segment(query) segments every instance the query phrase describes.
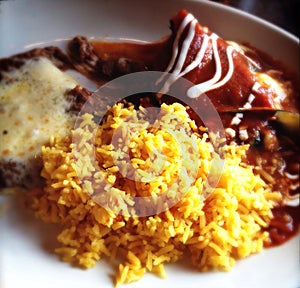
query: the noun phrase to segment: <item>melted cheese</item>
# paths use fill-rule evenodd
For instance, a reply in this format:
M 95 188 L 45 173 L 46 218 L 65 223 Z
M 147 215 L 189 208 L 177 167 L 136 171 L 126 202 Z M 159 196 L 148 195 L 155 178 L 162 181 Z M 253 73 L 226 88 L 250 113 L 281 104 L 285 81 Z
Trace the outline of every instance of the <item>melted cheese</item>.
M 49 141 L 49 136 L 59 134 L 63 136 L 67 134 L 74 124 L 74 120 L 70 113 L 67 112 L 71 105 L 64 96 L 67 90 L 75 87 L 77 83 L 72 77 L 60 70 L 55 66 L 46 58 L 41 58 L 38 60 L 29 60 L 20 68 L 4 74 L 4 78 L 0 83 L 0 133 L 1 137 L 0 148 L 0 157 L 1 161 L 5 161 L 26 162 L 40 153 L 41 146 Z
M 251 48 L 235 42 L 231 41 L 226 41 L 231 45 L 240 53 L 244 55 L 252 66 L 256 68 L 251 72 L 256 76 L 256 80 L 257 79 L 252 88 L 252 92 L 257 92 L 262 87 L 271 91 L 273 96 L 274 108 L 278 109 L 282 109 L 282 103 L 288 96 L 287 88 L 285 83 L 278 80 L 272 77 L 265 72 L 260 72 L 261 68 L 259 63 L 257 63 L 252 59 L 246 55 L 246 51 L 251 51 Z M 250 101 L 245 104 L 244 108 L 252 108 L 248 106 L 254 100 Z M 254 94 L 249 94 L 249 100 L 253 95 Z
M 273 99 L 275 108 L 279 109 L 283 109 L 281 104 L 287 97 L 286 86 L 285 88 L 284 84 L 265 73 L 256 72 L 257 80 L 260 84 L 261 86 L 271 90 L 273 95 Z

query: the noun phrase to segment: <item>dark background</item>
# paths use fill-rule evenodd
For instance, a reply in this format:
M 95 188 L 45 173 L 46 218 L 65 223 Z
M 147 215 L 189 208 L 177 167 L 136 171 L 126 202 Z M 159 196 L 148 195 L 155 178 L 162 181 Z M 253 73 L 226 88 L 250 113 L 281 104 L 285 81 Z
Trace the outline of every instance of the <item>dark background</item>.
M 297 23 L 298 18 L 300 18 L 300 0 L 243 0 L 212 0 L 210 1 L 221 3 L 225 5 L 231 6 L 252 14 L 264 19 L 282 28 L 298 37 L 299 37 L 299 29 Z
M 264 19 L 282 28 L 298 37 L 299 37 L 299 29 L 297 23 L 300 16 L 300 0 L 211 0 L 209 1 L 221 3 L 225 5 L 231 6 L 252 14 Z

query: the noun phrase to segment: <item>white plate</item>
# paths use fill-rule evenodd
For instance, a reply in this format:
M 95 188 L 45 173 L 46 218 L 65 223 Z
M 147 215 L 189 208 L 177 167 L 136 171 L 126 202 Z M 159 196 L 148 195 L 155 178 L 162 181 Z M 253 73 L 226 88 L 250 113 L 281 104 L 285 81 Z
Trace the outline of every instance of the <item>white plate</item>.
M 0 58 L 35 47 L 53 44 L 61 45 L 63 39 L 68 39 L 76 35 L 82 35 L 98 38 L 121 38 L 148 41 L 156 40 L 169 33 L 168 19 L 181 8 L 186 8 L 198 18 L 201 24 L 208 26 L 219 35 L 229 40 L 246 41 L 274 56 L 299 73 L 299 39 L 277 27 L 262 20 L 229 7 L 206 1 L 110 1 L 63 1 L 16 1 L 0 2 Z M 0 288 L 30 288 L 64 288 L 68 287 L 79 288 L 94 287 L 109 288 L 113 287 L 112 281 L 113 269 L 108 262 L 101 261 L 95 268 L 85 271 L 70 267 L 67 263 L 59 262 L 56 256 L 48 251 L 54 244 L 55 227 L 41 223 L 34 219 L 29 212 L 25 211 L 7 197 L 0 197 L 0 201 L 9 205 L 7 213 L 0 220 Z M 230 273 L 199 273 L 189 268 L 185 263 L 166 265 L 167 279 L 163 280 L 148 273 L 141 281 L 123 287 L 186 287 L 225 288 L 254 287 L 293 288 L 300 287 L 299 270 L 299 236 L 279 247 L 264 250 L 261 254 L 252 256 L 238 262 Z

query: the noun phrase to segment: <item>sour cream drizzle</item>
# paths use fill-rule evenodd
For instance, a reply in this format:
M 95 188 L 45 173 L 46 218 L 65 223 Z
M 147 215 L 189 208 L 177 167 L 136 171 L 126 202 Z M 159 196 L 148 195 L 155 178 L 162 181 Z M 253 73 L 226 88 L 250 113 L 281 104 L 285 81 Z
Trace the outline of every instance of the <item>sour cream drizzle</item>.
M 222 67 L 219 53 L 217 45 L 218 36 L 213 33 L 210 35 L 205 34 L 203 37 L 201 46 L 194 60 L 183 70 L 183 66 L 195 34 L 195 28 L 197 21 L 192 14 L 187 14 L 183 20 L 179 28 L 174 41 L 172 57 L 167 68 L 166 69 L 164 74 L 158 79 L 157 84 L 161 82 L 171 70 L 173 70 L 171 74 L 165 82 L 159 93 L 165 94 L 168 92 L 172 84 L 181 77 L 185 75 L 200 65 L 210 42 L 211 42 L 216 67 L 214 76 L 210 79 L 204 82 L 195 85 L 188 89 L 187 96 L 191 98 L 197 98 L 202 94 L 211 90 L 221 87 L 229 81 L 234 71 L 234 66 L 232 53 L 234 49 L 231 45 L 227 46 L 226 53 L 228 60 L 228 70 L 225 76 L 221 80 L 222 74 Z M 178 56 L 179 46 L 179 41 L 183 32 L 189 24 L 189 29 L 187 35 L 182 44 L 180 53 Z
M 181 35 L 185 28 L 191 21 L 195 20 L 194 16 L 191 14 L 187 14 L 187 15 L 183 20 L 177 32 L 173 45 L 173 50 L 172 57 L 166 69 L 164 74 L 158 79 L 157 84 L 161 82 L 170 71 L 172 68 L 175 62 L 176 58 L 178 54 L 178 46 Z
M 226 49 L 226 54 L 228 59 L 229 67 L 227 73 L 224 78 L 220 81 L 219 81 L 222 75 L 222 67 L 219 54 L 217 47 L 217 42 L 218 36 L 215 34 L 213 34 L 209 37 L 212 41 L 213 52 L 216 65 L 216 71 L 214 77 L 209 80 L 205 82 L 196 85 L 192 87 L 188 90 L 187 95 L 191 98 L 196 98 L 200 96 L 202 94 L 211 90 L 218 88 L 222 86 L 226 83 L 228 82 L 232 75 L 234 70 L 233 58 L 232 57 L 233 47 L 229 45 Z

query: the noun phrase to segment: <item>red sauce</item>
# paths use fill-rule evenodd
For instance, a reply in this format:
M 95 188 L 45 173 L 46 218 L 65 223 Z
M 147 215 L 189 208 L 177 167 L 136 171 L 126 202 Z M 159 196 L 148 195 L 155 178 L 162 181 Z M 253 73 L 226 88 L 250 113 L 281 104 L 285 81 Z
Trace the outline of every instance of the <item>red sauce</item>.
M 234 72 L 229 81 L 221 87 L 206 93 L 216 108 L 220 112 L 224 127 L 235 129 L 237 135 L 241 126 L 247 128 L 249 136 L 248 141 L 242 141 L 236 136 L 234 140 L 238 143 L 248 143 L 251 147 L 244 160 L 246 162 L 255 166 L 258 165 L 273 177 L 274 181 L 271 185 L 274 191 L 278 191 L 284 195 L 299 193 L 299 188 L 293 192 L 290 187 L 300 180 L 286 177 L 286 173 L 295 174 L 299 173 L 299 147 L 288 138 L 280 133 L 273 120 L 274 112 L 268 111 L 245 113 L 240 126 L 234 126 L 230 123 L 235 113 L 225 111 L 240 108 L 246 103 L 250 93 L 255 93 L 255 100 L 252 106 L 263 108 L 274 108 L 274 96 L 270 90 L 263 88 L 255 92 L 251 90 L 256 80 L 256 76 L 252 73 L 250 65 L 245 56 L 235 51 L 233 52 Z M 112 60 L 124 57 L 143 63 L 151 70 L 164 71 L 169 63 L 172 52 L 172 43 L 179 26 L 187 12 L 183 10 L 176 15 L 171 21 L 172 35 L 162 40 L 149 44 L 92 42 L 95 52 L 101 59 Z M 273 209 L 273 219 L 270 225 L 266 230 L 270 232 L 270 241 L 266 243 L 266 247 L 282 244 L 293 236 L 298 233 L 300 220 L 299 207 L 291 207 L 282 205 Z M 185 78 L 196 84 L 211 78 L 215 72 L 215 61 L 212 55 L 212 47 L 209 46 L 201 63 L 198 67 L 186 74 Z M 252 48 L 250 57 L 259 63 L 261 73 L 270 69 L 281 71 L 274 76 L 281 80 L 293 80 L 290 73 L 286 73 L 283 65 L 275 61 L 268 55 Z M 204 33 L 211 35 L 211 31 L 204 30 L 198 22 L 195 28 L 196 33 L 192 41 L 183 67 L 189 65 L 193 60 L 203 40 Z M 282 108 L 299 112 L 299 100 L 297 87 L 291 84 L 289 96 L 281 102 Z M 219 37 L 217 41 L 222 69 L 222 78 L 226 74 L 229 68 L 226 53 L 227 42 Z M 192 108 L 197 109 L 197 99 L 186 99 Z M 142 98 L 141 103 L 147 106 L 151 105 L 151 100 Z M 165 95 L 162 101 L 170 103 L 175 100 Z M 192 118 L 199 122 L 191 108 L 190 113 Z M 184 30 L 183 37 L 188 33 Z M 178 44 L 182 45 L 183 39 Z M 234 139 L 228 139 L 229 143 Z
M 294 236 L 299 232 L 300 212 L 299 207 L 294 207 L 286 206 L 282 207 L 274 208 L 272 212 L 274 217 L 271 222 L 267 230 L 268 230 L 270 237 L 270 242 L 266 243 L 265 246 L 268 247 L 279 245 L 287 241 Z

